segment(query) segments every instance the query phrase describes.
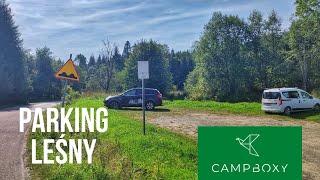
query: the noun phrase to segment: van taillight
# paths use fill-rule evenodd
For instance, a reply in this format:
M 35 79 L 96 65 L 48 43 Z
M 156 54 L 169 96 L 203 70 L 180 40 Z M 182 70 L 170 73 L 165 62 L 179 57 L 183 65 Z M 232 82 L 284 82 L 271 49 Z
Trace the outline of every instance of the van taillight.
M 279 106 L 282 105 L 283 101 L 280 97 L 278 100 L 278 104 Z

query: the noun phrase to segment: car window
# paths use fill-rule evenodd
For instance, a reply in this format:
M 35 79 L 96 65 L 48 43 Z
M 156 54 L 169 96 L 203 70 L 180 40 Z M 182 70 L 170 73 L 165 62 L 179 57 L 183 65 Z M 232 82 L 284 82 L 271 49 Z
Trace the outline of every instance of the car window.
M 303 99 L 310 99 L 311 97 L 312 96 L 307 93 L 302 91 L 301 90 L 301 95 Z
M 263 94 L 263 98 L 266 99 L 279 99 L 280 97 L 280 93 L 278 92 L 264 92 Z
M 126 92 L 123 94 L 126 96 L 134 96 L 136 92 L 136 90 L 130 90 Z
M 288 91 L 288 98 L 300 98 L 300 96 L 298 92 L 299 91 Z
M 142 89 L 136 89 L 136 95 L 141 95 L 142 93 Z
M 155 93 L 155 91 L 153 90 L 147 89 L 145 92 L 145 93 L 150 95 L 150 94 L 154 95 Z
M 287 98 L 289 98 L 289 92 L 282 92 L 282 95 Z

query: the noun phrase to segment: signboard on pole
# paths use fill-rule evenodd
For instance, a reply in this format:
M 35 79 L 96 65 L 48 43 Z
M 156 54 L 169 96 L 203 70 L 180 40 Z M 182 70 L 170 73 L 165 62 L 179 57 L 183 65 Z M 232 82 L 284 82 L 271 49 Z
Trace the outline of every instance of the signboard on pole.
M 138 61 L 138 78 L 141 79 L 149 79 L 149 65 L 148 61 Z
M 55 77 L 59 79 L 63 79 L 68 80 L 75 81 L 79 82 L 79 76 L 77 72 L 74 64 L 71 58 L 55 73 Z
M 145 96 L 144 85 L 144 81 L 145 79 L 149 79 L 149 65 L 148 61 L 138 61 L 138 78 L 142 80 L 142 108 L 143 124 L 143 132 L 144 136 L 146 132 L 145 123 Z

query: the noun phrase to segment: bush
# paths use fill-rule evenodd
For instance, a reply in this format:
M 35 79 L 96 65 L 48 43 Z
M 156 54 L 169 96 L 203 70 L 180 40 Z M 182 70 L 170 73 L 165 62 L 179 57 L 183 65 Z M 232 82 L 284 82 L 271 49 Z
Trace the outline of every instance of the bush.
M 65 99 L 65 103 L 68 105 L 72 103 L 72 100 L 77 99 L 81 97 L 81 95 L 78 91 L 74 91 L 71 86 L 68 86 L 66 92 L 67 93 Z

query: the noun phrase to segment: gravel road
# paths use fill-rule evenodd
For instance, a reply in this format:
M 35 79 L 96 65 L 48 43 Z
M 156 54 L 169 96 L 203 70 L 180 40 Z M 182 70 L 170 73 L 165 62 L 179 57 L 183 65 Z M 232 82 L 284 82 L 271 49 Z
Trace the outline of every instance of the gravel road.
M 158 116 L 148 119 L 148 122 L 155 124 L 162 127 L 167 128 L 180 133 L 189 135 L 191 137 L 197 138 L 197 127 L 200 126 L 302 126 L 303 130 L 303 180 L 320 180 L 320 123 L 305 121 L 294 120 L 286 121 L 278 120 L 266 117 L 240 116 L 242 115 L 222 115 L 216 114 L 188 112 L 184 112 L 184 114 L 164 116 Z
M 0 179 L 5 179 L 16 180 L 25 179 L 25 175 L 26 173 L 24 164 L 23 157 L 25 142 L 25 133 L 19 133 L 19 107 L 14 107 L 12 108 L 8 108 L 0 110 Z M 37 107 L 46 108 L 51 107 L 57 104 L 58 102 L 45 102 L 40 103 L 33 103 L 29 105 L 23 107 L 27 107 L 33 109 Z

